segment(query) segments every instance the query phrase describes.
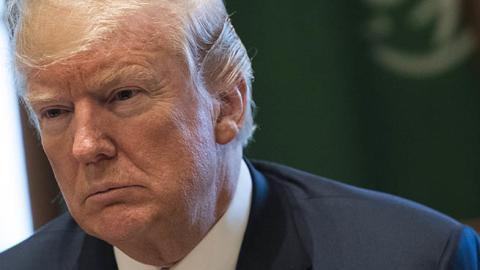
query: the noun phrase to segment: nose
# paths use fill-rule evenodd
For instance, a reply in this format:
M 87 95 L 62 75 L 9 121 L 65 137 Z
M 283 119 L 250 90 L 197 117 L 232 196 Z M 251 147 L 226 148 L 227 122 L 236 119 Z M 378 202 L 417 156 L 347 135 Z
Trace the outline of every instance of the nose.
M 76 106 L 74 114 L 74 124 L 75 128 L 74 132 L 72 149 L 72 153 L 75 159 L 79 162 L 86 165 L 94 164 L 104 160 L 108 160 L 114 158 L 116 154 L 116 148 L 114 143 L 108 135 L 106 131 L 108 128 L 108 121 L 104 121 L 104 117 L 96 110 L 91 106 Z

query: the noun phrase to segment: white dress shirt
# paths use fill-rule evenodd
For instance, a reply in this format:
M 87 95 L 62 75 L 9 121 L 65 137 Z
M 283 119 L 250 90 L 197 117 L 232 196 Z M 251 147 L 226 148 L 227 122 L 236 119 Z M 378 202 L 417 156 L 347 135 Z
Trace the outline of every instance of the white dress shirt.
M 192 251 L 178 263 L 166 269 L 175 270 L 234 270 L 236 266 L 247 223 L 250 210 L 252 187 L 252 180 L 248 169 L 244 161 L 242 160 L 237 186 L 232 200 L 226 212 Z M 157 266 L 145 265 L 131 258 L 119 249 L 114 246 L 114 254 L 119 270 L 158 270 L 163 268 Z

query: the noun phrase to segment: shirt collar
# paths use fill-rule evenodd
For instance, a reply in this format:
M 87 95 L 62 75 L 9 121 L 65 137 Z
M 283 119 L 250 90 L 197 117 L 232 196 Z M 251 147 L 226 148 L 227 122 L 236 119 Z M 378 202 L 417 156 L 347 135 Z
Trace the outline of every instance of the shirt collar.
M 170 268 L 170 270 L 189 270 L 193 269 L 200 270 L 234 270 L 236 266 L 237 261 L 248 220 L 250 209 L 252 189 L 252 181 L 250 173 L 244 161 L 242 159 L 240 170 L 239 177 L 233 198 L 226 212 L 192 251 L 188 255 L 175 265 Z M 152 266 L 143 264 L 131 258 L 119 249 L 114 246 L 114 252 L 119 270 L 158 270 L 159 266 Z

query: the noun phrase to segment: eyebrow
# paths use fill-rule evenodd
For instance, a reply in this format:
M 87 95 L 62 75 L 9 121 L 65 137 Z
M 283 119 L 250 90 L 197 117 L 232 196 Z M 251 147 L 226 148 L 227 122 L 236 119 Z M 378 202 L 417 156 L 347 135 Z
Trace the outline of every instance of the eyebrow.
M 26 94 L 23 98 L 30 106 L 35 107 L 36 105 L 45 104 L 53 102 L 58 102 L 59 100 L 63 100 L 63 96 L 61 95 L 44 92 L 41 94 L 30 95 Z
M 148 87 L 152 87 L 161 83 L 161 79 L 153 74 L 149 69 L 138 64 L 123 65 L 118 68 L 106 69 L 97 73 L 92 77 L 87 79 L 87 88 L 90 89 L 91 93 L 95 95 L 98 90 L 112 88 L 128 78 L 129 81 L 134 75 L 134 81 L 139 81 L 146 82 Z M 33 106 L 36 105 L 60 101 L 64 99 L 64 96 L 56 91 L 47 91 L 37 90 L 35 94 L 25 94 L 24 100 Z
M 88 79 L 92 81 L 87 84 L 89 89 L 95 89 L 95 90 L 112 88 L 128 78 L 128 80 L 134 79 L 136 81 L 148 82 L 151 84 L 160 82 L 159 77 L 154 75 L 149 69 L 138 64 L 134 64 L 126 65 L 123 64 L 121 67 L 110 69 L 104 72 L 100 71 L 98 75 Z

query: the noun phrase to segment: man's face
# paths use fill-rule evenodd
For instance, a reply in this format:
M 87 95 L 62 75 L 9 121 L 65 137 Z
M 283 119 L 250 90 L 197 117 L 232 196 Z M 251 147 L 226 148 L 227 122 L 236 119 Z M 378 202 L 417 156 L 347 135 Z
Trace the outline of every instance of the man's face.
M 214 218 L 220 178 L 216 173 L 217 149 L 214 132 L 217 107 L 212 99 L 200 97 L 191 81 L 181 57 L 170 46 L 165 31 L 156 29 L 155 39 L 162 42 L 150 42 L 144 38 L 134 38 L 137 31 L 145 31 L 145 27 L 132 21 L 127 28 L 110 40 L 94 46 L 90 50 L 32 73 L 27 79 L 27 96 L 40 122 L 42 144 L 52 166 L 60 188 L 70 211 L 81 227 L 91 234 L 113 243 L 119 243 L 137 235 L 155 234 L 155 240 L 160 236 L 166 241 L 201 227 L 201 222 L 210 223 Z

